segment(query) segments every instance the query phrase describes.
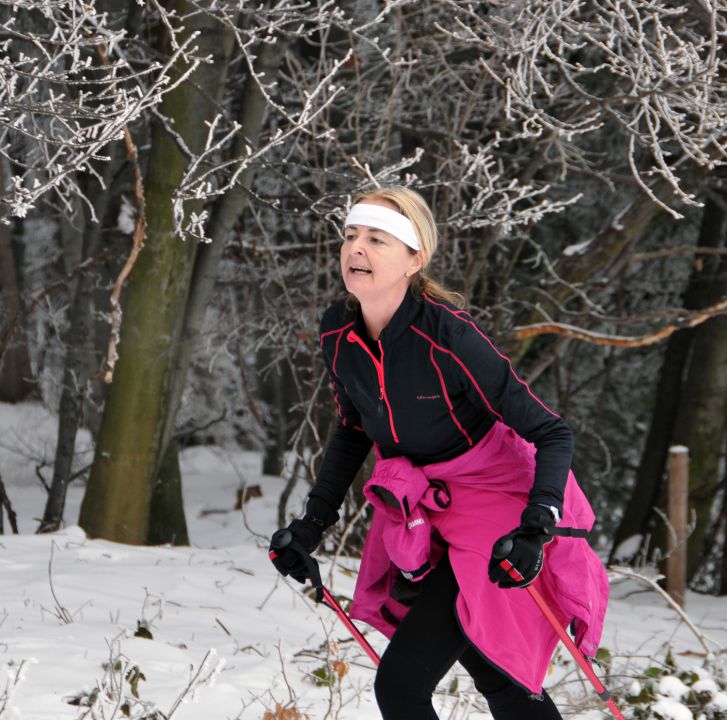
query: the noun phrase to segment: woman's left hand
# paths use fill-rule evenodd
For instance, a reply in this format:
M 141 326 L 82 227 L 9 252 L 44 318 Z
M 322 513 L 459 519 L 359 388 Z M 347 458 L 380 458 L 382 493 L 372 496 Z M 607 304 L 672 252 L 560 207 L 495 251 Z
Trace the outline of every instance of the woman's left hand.
M 549 509 L 539 505 L 528 505 L 522 514 L 520 526 L 497 541 L 493 547 L 493 552 L 489 562 L 488 572 L 490 581 L 498 584 L 500 588 L 526 587 L 534 581 L 543 567 L 543 546 L 553 539 L 552 529 L 555 525 L 555 521 Z M 522 577 L 521 581 L 515 581 L 499 563 L 506 559 Z M 503 547 L 504 541 L 511 541 L 512 548 L 506 556 L 496 558 L 494 551 L 495 546 Z

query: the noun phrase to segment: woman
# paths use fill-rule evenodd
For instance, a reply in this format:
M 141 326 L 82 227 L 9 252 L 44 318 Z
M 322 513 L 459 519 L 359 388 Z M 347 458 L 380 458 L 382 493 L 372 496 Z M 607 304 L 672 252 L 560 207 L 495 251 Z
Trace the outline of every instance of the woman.
M 368 622 L 391 638 L 378 669 L 374 688 L 384 720 L 430 720 L 437 717 L 430 702 L 436 685 L 457 660 L 464 666 L 497 720 L 550 720 L 562 717 L 541 685 L 558 638 L 521 587 L 535 581 L 562 621 L 576 628 L 575 641 L 586 655 L 595 655 L 605 610 L 607 584 L 602 566 L 583 538 L 554 538 L 557 523 L 591 528 L 594 516 L 569 470 L 574 445 L 568 424 L 545 406 L 516 375 L 507 360 L 461 307 L 461 298 L 443 288 L 424 273 L 436 248 L 436 225 L 422 196 L 401 186 L 359 195 L 346 219 L 340 269 L 349 295 L 329 308 L 322 319 L 320 340 L 340 419 L 307 502 L 305 516 L 288 527 L 309 553 L 319 544 L 323 530 L 336 522 L 346 491 L 374 443 L 378 462 L 364 492 L 376 510 L 366 540 L 351 615 Z M 511 580 L 490 553 L 494 543 L 506 535 L 513 543 L 508 559 L 524 578 L 519 584 Z M 293 551 L 270 554 L 277 569 L 304 583 L 307 570 Z

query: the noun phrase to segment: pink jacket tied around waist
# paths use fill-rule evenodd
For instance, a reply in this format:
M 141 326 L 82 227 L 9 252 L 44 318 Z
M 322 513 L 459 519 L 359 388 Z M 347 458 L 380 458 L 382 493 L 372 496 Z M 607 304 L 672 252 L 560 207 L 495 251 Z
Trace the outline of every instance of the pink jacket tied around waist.
M 459 623 L 472 644 L 490 661 L 531 692 L 540 693 L 550 659 L 558 641 L 557 635 L 525 589 L 504 590 L 489 581 L 487 570 L 491 548 L 497 539 L 517 527 L 533 483 L 536 448 L 499 421 L 474 448 L 451 460 L 417 467 L 404 457 L 379 459 L 363 491 L 376 510 L 365 544 L 350 614 L 391 637 L 408 608 L 390 597 L 391 586 L 402 569 L 414 580 L 422 579 L 442 556 L 445 543 L 460 591 L 455 606 Z M 545 546 L 545 564 L 534 584 L 564 627 L 573 625 L 575 643 L 586 657 L 595 656 L 601 635 L 609 591 L 605 568 L 584 538 L 557 537 Z M 591 529 L 595 517 L 573 474 L 569 473 L 565 493 L 562 526 Z

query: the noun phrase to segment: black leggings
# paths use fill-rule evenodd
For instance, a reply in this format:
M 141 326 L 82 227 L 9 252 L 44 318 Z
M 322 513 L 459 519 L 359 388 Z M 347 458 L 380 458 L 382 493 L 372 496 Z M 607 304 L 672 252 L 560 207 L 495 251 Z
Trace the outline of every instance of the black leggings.
M 485 695 L 494 720 L 563 720 L 549 696 L 543 691 L 542 700 L 531 699 L 530 694 L 492 666 L 471 646 L 461 630 L 455 616 L 454 603 L 459 590 L 447 555 L 424 580 L 420 595 L 397 630 L 382 657 L 375 680 L 376 698 L 384 720 L 436 720 L 437 716 L 432 705 L 432 695 L 436 686 L 457 660 L 471 676 L 478 691 Z

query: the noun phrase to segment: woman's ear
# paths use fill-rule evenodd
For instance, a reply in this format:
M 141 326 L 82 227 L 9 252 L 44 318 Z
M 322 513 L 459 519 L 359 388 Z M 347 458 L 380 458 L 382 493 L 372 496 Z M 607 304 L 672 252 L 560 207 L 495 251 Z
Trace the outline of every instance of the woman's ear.
M 412 257 L 408 273 L 409 276 L 413 275 L 418 272 L 422 269 L 423 265 L 422 257 L 420 252 L 416 252 Z

